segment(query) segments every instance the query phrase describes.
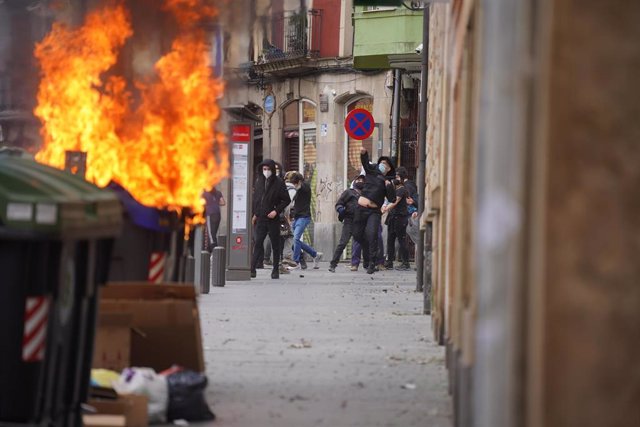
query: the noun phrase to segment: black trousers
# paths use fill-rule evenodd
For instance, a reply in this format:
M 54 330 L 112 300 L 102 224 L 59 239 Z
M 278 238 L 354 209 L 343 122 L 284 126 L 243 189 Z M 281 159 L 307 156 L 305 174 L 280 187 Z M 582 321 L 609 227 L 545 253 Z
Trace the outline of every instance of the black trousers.
M 378 251 L 378 233 L 381 223 L 381 213 L 379 209 L 363 208 L 365 207 L 358 206 L 355 214 L 353 230 L 353 236 L 362 246 L 364 260 L 365 264 L 370 260 L 376 260 L 376 256 Z
M 387 233 L 388 231 L 387 240 L 387 262 L 392 263 L 395 261 L 395 241 L 398 240 L 399 246 L 399 260 L 404 264 L 408 264 L 408 250 L 406 238 L 406 231 L 408 223 L 408 217 L 404 216 L 394 216 L 389 218 Z
M 353 230 L 353 219 L 349 218 L 345 218 L 343 224 L 340 240 L 334 252 L 330 265 L 334 267 L 338 265 L 340 257 L 341 257 L 344 250 L 352 236 Z
M 206 218 L 206 222 L 208 234 L 209 243 L 211 250 L 218 246 L 217 234 L 221 220 L 221 213 L 215 213 L 207 216 Z
M 278 269 L 281 251 L 280 248 L 280 231 L 279 220 L 276 216 L 276 219 L 258 218 L 255 229 L 255 234 L 254 249 L 251 264 L 251 271 L 254 272 L 258 264 L 264 257 L 264 241 L 267 235 L 269 235 L 273 251 L 273 255 L 274 259 L 273 266 L 274 271 Z

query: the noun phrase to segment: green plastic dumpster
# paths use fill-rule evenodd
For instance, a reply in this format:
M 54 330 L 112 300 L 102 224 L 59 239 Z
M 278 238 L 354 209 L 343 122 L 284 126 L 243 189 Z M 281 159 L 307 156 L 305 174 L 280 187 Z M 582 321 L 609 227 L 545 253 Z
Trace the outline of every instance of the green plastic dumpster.
M 81 426 L 81 405 L 86 399 L 89 386 L 97 308 L 97 286 L 106 282 L 111 246 L 121 227 L 122 209 L 119 201 L 113 193 L 101 189 L 69 173 L 40 164 L 31 159 L 0 153 L 0 318 L 0 425 Z

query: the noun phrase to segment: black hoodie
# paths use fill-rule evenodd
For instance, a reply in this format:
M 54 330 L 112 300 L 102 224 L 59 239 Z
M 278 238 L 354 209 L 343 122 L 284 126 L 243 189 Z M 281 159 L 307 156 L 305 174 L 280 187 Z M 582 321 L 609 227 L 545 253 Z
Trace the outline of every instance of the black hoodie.
M 353 219 L 358 205 L 357 201 L 360 195 L 360 193 L 357 189 L 353 188 L 349 188 L 343 192 L 338 200 L 335 205 L 335 209 L 339 214 L 339 220 L 341 221 L 344 219 Z M 340 213 L 341 209 L 345 209 L 341 215 Z
M 380 209 L 383 205 L 385 196 L 392 204 L 396 200 L 395 187 L 391 181 L 395 176 L 395 169 L 391 160 L 387 157 L 380 157 L 377 164 L 371 164 L 369 161 L 368 151 L 361 154 L 361 162 L 365 172 L 365 185 L 361 195 L 374 202 Z M 378 170 L 378 165 L 382 160 L 386 160 L 391 166 L 391 170 L 384 175 Z
M 266 218 L 269 213 L 274 210 L 279 214 L 289 205 L 291 201 L 285 184 L 283 180 L 276 176 L 275 163 L 272 159 L 265 159 L 258 167 L 257 177 L 254 184 L 253 201 L 253 214 L 259 218 Z M 263 176 L 262 167 L 266 165 L 270 168 L 272 175 L 267 179 Z M 278 219 L 277 215 L 274 220 Z

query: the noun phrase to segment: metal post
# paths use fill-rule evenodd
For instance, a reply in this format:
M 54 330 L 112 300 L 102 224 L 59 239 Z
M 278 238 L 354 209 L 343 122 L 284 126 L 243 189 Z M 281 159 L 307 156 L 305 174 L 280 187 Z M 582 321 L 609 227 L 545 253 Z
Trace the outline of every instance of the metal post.
M 418 151 L 419 163 L 417 183 L 419 194 L 420 215 L 424 214 L 425 201 L 426 165 L 426 141 L 427 119 L 427 99 L 428 77 L 429 30 L 429 4 L 425 4 L 423 12 L 423 45 L 421 61 L 421 71 L 420 104 L 419 112 Z M 424 247 L 425 233 L 421 230 L 417 244 L 416 263 L 417 269 L 416 280 L 417 278 L 416 290 L 420 292 L 423 290 L 424 266 Z
M 425 258 L 423 276 L 423 298 L 424 302 L 423 311 L 424 314 L 431 314 L 432 302 L 432 259 L 433 255 L 432 242 L 433 226 L 432 222 L 428 222 L 424 240 L 425 244 Z
M 197 293 L 200 291 L 202 283 L 201 281 L 203 268 L 202 261 L 201 253 L 203 248 L 204 240 L 204 227 L 200 225 L 195 227 L 194 232 L 194 239 L 193 254 L 195 259 L 194 274 L 194 284 Z
M 226 265 L 225 264 L 226 256 L 224 247 L 219 246 L 214 248 L 211 257 L 211 286 L 221 287 L 225 286 L 226 279 L 225 274 Z
M 400 105 L 401 69 L 394 69 L 394 90 L 393 97 L 392 120 L 392 127 L 391 134 L 392 140 L 390 150 L 391 151 L 390 156 L 395 159 L 399 159 L 399 127 Z
M 201 259 L 200 263 L 201 267 L 200 276 L 200 285 L 201 286 L 197 287 L 197 292 L 204 294 L 208 294 L 210 286 L 210 278 L 211 268 L 210 264 L 211 260 L 211 253 L 207 251 L 201 251 L 200 255 Z
M 188 255 L 186 259 L 185 266 L 185 277 L 184 282 L 187 283 L 192 283 L 194 282 L 195 274 L 195 259 L 192 255 Z

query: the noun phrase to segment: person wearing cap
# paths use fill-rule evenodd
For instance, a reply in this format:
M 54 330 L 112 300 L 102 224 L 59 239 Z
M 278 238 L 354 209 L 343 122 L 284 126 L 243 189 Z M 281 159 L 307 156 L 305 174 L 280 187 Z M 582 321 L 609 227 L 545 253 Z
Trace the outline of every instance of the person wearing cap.
M 256 226 L 254 249 L 251 264 L 251 277 L 256 277 L 256 266 L 264 256 L 264 239 L 269 235 L 273 249 L 273 269 L 271 275 L 272 280 L 279 278 L 280 245 L 280 215 L 291 201 L 284 181 L 277 176 L 275 161 L 266 158 L 259 166 L 259 173 L 254 186 L 252 211 L 253 211 L 252 223 Z
M 358 204 L 357 202 L 364 187 L 364 175 L 360 175 L 353 181 L 353 188 L 348 189 L 343 192 L 335 205 L 336 211 L 338 214 L 338 220 L 343 223 L 342 231 L 340 240 L 334 252 L 330 265 L 329 271 L 334 272 L 345 248 L 352 236 L 353 230 L 353 221 Z
M 362 244 L 363 251 L 367 251 L 369 262 L 367 270 L 367 274 L 373 274 L 376 270 L 374 261 L 378 251 L 378 233 L 381 223 L 381 211 L 385 198 L 390 202 L 396 202 L 395 186 L 389 181 L 395 177 L 395 169 L 390 158 L 383 156 L 379 158 L 377 164 L 370 163 L 367 149 L 361 148 L 361 162 L 365 172 L 365 184 L 359 198 L 354 221 L 354 238 Z

